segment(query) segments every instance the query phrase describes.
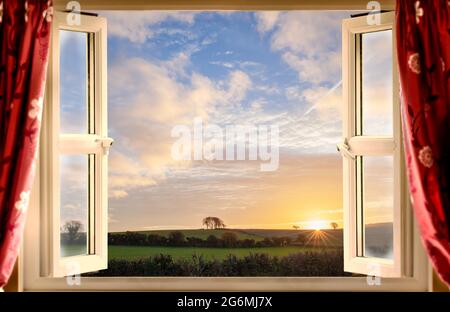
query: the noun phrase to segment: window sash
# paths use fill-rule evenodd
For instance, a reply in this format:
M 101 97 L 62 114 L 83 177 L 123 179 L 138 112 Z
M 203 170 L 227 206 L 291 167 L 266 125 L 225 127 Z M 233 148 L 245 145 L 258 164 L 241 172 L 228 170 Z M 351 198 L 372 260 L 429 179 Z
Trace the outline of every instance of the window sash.
M 42 272 L 44 276 L 58 277 L 94 271 L 107 268 L 107 152 L 112 140 L 107 137 L 107 98 L 106 89 L 107 85 L 106 58 L 106 19 L 100 17 L 80 15 L 80 25 L 69 25 L 67 21 L 68 13 L 56 12 L 52 27 L 52 32 L 44 115 L 43 139 L 41 158 L 43 184 L 41 201 L 43 210 L 43 216 L 46 226 L 42 228 L 41 235 L 48 238 L 43 240 L 43 259 Z M 59 30 L 75 31 L 88 33 L 87 83 L 88 113 L 87 120 L 88 128 L 86 134 L 60 134 L 60 104 L 59 45 Z M 88 249 L 86 255 L 61 257 L 60 235 L 61 231 L 60 216 L 60 172 L 59 168 L 60 156 L 67 154 L 90 155 L 88 163 L 89 184 L 85 187 L 89 195 L 88 202 L 88 217 L 89 223 L 86 227 L 88 238 Z
M 343 54 L 343 86 L 344 110 L 343 127 L 344 141 L 348 150 L 347 155 L 343 159 L 344 181 L 343 185 L 344 225 L 344 269 L 349 272 L 387 277 L 396 277 L 409 276 L 411 273 L 408 248 L 411 230 L 407 220 L 410 219 L 404 169 L 400 119 L 400 108 L 398 94 L 398 82 L 395 52 L 395 32 L 393 28 L 394 12 L 380 14 L 380 23 L 376 25 L 368 25 L 366 16 L 343 20 Z M 362 33 L 393 29 L 392 44 L 393 48 L 393 112 L 394 131 L 393 136 L 371 136 L 361 135 L 362 124 L 361 107 L 361 77 L 360 40 Z M 362 197 L 362 179 L 358 173 L 362 172 L 360 158 L 366 156 L 383 156 L 392 155 L 394 160 L 393 249 L 393 260 L 362 256 L 364 243 L 363 207 L 357 203 Z

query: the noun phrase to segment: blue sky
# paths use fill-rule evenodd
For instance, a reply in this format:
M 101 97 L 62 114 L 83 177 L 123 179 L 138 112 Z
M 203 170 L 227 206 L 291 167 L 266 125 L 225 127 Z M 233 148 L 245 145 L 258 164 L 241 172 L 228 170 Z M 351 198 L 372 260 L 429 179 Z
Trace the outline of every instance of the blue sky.
M 350 17 L 348 12 L 101 12 L 108 20 L 109 129 L 115 143 L 110 155 L 110 231 L 161 228 L 199 228 L 203 217 L 213 215 L 221 217 L 230 227 L 291 228 L 295 222 L 305 226 L 315 220 L 342 222 L 341 159 L 335 148 L 341 137 L 341 19 Z M 174 140 L 169 134 L 175 125 L 191 125 L 195 116 L 221 126 L 229 124 L 277 124 L 280 129 L 280 166 L 276 172 L 262 173 L 254 162 L 177 162 L 170 158 L 170 148 Z M 64 219 L 73 218 L 82 207 L 63 211 Z M 77 118 L 64 116 L 64 102 L 62 120 L 69 127 Z M 379 220 L 387 211 L 373 215 L 374 220 Z M 67 195 L 67 205 L 75 199 Z

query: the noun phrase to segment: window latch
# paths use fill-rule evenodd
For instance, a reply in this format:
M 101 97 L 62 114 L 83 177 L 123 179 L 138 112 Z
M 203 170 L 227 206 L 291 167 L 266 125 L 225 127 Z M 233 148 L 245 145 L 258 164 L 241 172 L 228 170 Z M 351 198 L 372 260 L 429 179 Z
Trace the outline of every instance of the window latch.
M 349 158 L 353 160 L 355 159 L 356 155 L 351 152 L 348 144 L 347 139 L 344 139 L 343 143 L 337 144 L 337 148 L 338 152 L 340 152 L 342 156 L 348 157 Z
M 103 150 L 103 154 L 105 155 L 109 155 L 109 150 L 112 145 L 114 141 L 112 138 L 107 137 L 105 138 L 100 138 L 95 141 L 98 143 L 99 143 Z

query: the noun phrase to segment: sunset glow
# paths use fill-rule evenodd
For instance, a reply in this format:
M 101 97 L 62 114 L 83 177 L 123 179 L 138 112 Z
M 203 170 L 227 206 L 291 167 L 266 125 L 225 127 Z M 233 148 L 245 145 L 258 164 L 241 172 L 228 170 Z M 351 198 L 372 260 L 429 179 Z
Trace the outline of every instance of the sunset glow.
M 306 223 L 305 225 L 305 229 L 308 229 L 318 231 L 329 228 L 330 227 L 328 222 L 323 220 L 314 220 L 316 221 L 311 221 Z

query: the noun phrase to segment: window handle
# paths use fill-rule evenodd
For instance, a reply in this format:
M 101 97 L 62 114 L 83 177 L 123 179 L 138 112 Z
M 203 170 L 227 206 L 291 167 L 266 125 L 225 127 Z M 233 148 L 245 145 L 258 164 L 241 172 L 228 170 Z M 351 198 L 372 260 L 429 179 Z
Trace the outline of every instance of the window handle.
M 344 139 L 343 143 L 337 144 L 337 149 L 341 154 L 341 155 L 352 159 L 353 161 L 356 157 L 356 155 L 351 152 L 348 144 L 347 139 Z
M 106 137 L 104 138 L 100 138 L 95 141 L 98 143 L 99 143 L 103 150 L 103 154 L 105 155 L 109 155 L 109 151 L 114 141 L 112 138 Z

